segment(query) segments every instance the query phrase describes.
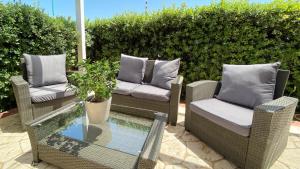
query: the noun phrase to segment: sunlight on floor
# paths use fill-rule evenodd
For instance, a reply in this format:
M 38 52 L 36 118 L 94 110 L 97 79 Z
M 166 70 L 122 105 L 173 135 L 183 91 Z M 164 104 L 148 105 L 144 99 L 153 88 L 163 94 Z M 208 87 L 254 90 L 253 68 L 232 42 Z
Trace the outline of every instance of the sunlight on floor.
M 184 130 L 184 113 L 185 111 L 184 104 L 181 104 L 179 111 L 178 122 L 178 126 L 167 126 L 164 135 L 162 143 L 160 156 L 155 169 L 175 169 L 179 168 L 198 169 L 234 169 L 238 167 L 228 161 L 194 136 Z M 28 136 L 26 132 L 22 131 L 18 114 L 15 114 L 0 120 L 0 168 L 20 168 L 25 169 L 29 168 L 48 169 L 57 168 L 42 161 L 38 166 L 34 167 L 31 166 L 32 157 L 31 152 L 31 148 Z M 282 155 L 272 168 L 273 169 L 299 169 L 300 163 L 300 127 L 295 126 L 291 126 L 288 144 L 286 149 Z

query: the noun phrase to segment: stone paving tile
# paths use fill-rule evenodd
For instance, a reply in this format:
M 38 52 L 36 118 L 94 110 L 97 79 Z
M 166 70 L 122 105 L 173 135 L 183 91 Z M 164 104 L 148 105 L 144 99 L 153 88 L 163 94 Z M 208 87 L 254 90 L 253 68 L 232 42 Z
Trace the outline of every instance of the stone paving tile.
M 161 152 L 159 156 L 159 159 L 164 163 L 168 165 L 173 164 L 181 164 L 183 161 L 185 157 L 187 152 L 187 148 L 185 144 L 185 143 L 182 142 L 176 139 L 168 141 L 161 145 Z M 171 150 L 173 151 L 170 151 Z
M 17 157 L 15 160 L 11 160 L 5 163 L 3 167 L 3 168 L 12 169 L 18 168 L 31 169 L 46 169 L 46 168 L 50 167 L 50 164 L 43 162 L 39 163 L 38 166 L 33 166 L 31 165 L 32 157 L 31 151 Z M 57 169 L 57 167 L 51 166 L 51 168 L 56 169 Z
M 222 156 L 188 132 L 184 130 L 184 108 L 180 107 L 180 112 L 178 118 L 179 123 L 176 127 L 172 126 L 167 126 L 164 133 L 163 140 L 159 157 L 158 162 L 155 169 L 238 169 L 235 165 L 228 161 Z M 39 165 L 35 167 L 31 166 L 32 158 L 31 147 L 27 133 L 22 130 L 18 114 L 16 114 L 0 119 L 0 169 L 12 169 L 16 168 L 25 169 L 57 169 L 56 167 L 44 162 L 39 163 Z M 287 148 L 279 159 L 270 169 L 300 169 L 300 127 L 295 126 L 291 126 Z
M 20 146 L 18 142 L 17 143 L 13 143 L 1 145 L 0 148 L 0 162 L 4 163 L 12 159 L 15 159 L 18 155 L 22 154 L 22 151 Z
M 293 149 L 297 147 L 296 146 L 294 142 L 290 141 L 287 143 L 287 147 L 285 148 L 289 149 Z
M 195 137 L 195 136 L 190 133 L 186 131 L 185 130 L 183 134 L 180 138 L 181 140 L 189 142 L 198 141 L 199 141 L 199 139 Z
M 291 126 L 290 129 L 290 133 L 292 133 L 298 137 L 299 139 L 300 137 L 300 127 L 298 126 Z
M 209 162 L 214 162 L 222 159 L 223 157 L 205 144 L 202 144 L 204 143 L 197 141 L 199 142 L 187 142 L 187 148 L 188 154 L 189 154 L 198 158 L 205 160 Z
M 234 169 L 237 167 L 235 165 L 231 163 L 226 160 L 222 159 L 223 160 L 217 161 L 214 165 L 214 169 Z
M 31 151 L 31 145 L 29 139 L 25 139 L 27 140 L 22 140 L 19 142 L 22 152 L 25 153 Z
M 290 135 L 288 139 L 289 142 L 300 142 L 300 135 L 298 136 L 291 134 Z
M 187 168 L 192 169 L 212 169 L 212 163 L 208 161 L 202 159 L 196 156 L 188 155 L 184 158 L 184 159 L 183 163 L 181 164 Z
M 159 159 L 157 162 L 156 167 L 154 168 L 159 169 L 164 169 L 165 168 L 165 164 Z
M 295 142 L 296 147 L 299 148 L 300 148 L 300 142 Z
M 289 169 L 289 167 L 285 164 L 279 161 L 276 161 L 274 165 L 273 164 L 272 169 Z
M 290 168 L 295 169 L 300 169 L 300 149 L 296 149 L 292 148 L 293 149 L 286 149 L 283 153 L 278 160 L 279 161 L 284 164 Z

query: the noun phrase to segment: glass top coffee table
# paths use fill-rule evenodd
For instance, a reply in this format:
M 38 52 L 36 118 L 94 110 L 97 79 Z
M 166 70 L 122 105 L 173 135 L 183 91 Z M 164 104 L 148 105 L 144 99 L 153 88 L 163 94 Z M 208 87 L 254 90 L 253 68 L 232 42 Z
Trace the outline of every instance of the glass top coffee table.
M 113 168 L 120 169 L 143 168 L 154 168 L 158 157 L 163 133 L 166 124 L 167 114 L 157 112 L 154 119 L 148 119 L 125 114 L 118 112 L 111 111 L 107 121 L 99 124 L 90 124 L 84 108 L 84 104 L 81 102 L 71 104 L 38 118 L 27 124 L 27 128 L 32 148 L 33 158 L 33 164 L 37 164 L 41 160 L 45 161 L 57 166 L 64 168 Z

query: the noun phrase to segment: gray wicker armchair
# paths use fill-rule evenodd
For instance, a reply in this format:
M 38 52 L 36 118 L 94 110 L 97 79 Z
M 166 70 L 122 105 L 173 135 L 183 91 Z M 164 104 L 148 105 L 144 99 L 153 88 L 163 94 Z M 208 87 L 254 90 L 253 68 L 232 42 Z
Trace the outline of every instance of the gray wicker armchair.
M 23 129 L 25 129 L 25 123 L 37 118 L 45 114 L 57 109 L 74 101 L 75 97 L 75 92 L 66 92 L 67 84 L 61 84 L 44 87 L 34 88 L 30 87 L 27 81 L 27 75 L 26 66 L 22 57 L 21 63 L 23 75 L 11 77 L 11 81 L 15 98 L 16 100 L 18 111 L 20 116 Z M 49 101 L 37 101 L 38 94 L 41 94 L 42 99 Z
M 207 116 L 205 117 L 196 112 L 191 109 L 191 104 L 195 101 L 200 101 L 212 99 L 219 91 L 221 86 L 220 82 L 207 80 L 195 82 L 187 85 L 186 92 L 186 100 L 185 129 L 189 131 L 212 147 L 214 149 L 243 169 L 268 169 L 278 158 L 286 147 L 289 131 L 290 121 L 292 120 L 298 101 L 296 98 L 282 96 L 289 75 L 289 71 L 278 70 L 277 79 L 275 90 L 274 100 L 270 102 L 258 106 L 252 111 L 253 115 L 252 123 L 249 128 L 248 135 L 239 134 L 239 131 L 235 131 L 230 127 L 220 123 L 216 123 L 214 120 Z M 220 107 L 213 107 L 220 110 Z M 205 110 L 200 110 L 206 113 Z

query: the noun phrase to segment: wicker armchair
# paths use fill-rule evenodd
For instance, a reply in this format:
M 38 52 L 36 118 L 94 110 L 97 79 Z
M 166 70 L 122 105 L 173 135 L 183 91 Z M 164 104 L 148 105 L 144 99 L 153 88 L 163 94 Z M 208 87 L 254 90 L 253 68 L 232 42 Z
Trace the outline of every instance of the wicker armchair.
M 278 158 L 286 147 L 288 137 L 290 122 L 292 120 L 298 101 L 296 98 L 282 96 L 289 73 L 288 71 L 279 70 L 275 89 L 274 100 L 272 101 L 256 107 L 253 112 L 253 119 L 249 134 L 248 136 L 243 136 L 198 114 L 191 110 L 191 102 L 213 98 L 219 92 L 220 86 L 220 82 L 207 80 L 195 82 L 187 85 L 186 92 L 186 106 L 185 129 L 189 131 L 212 147 L 214 149 L 243 169 L 269 169 Z
M 48 101 L 42 102 L 34 102 L 31 95 L 29 83 L 27 81 L 26 66 L 24 62 L 24 59 L 22 57 L 21 62 L 21 63 L 23 75 L 11 77 L 11 81 L 15 98 L 16 100 L 18 111 L 20 116 L 23 129 L 27 129 L 25 127 L 25 123 L 37 118 L 43 115 L 59 108 L 74 101 L 75 97 L 75 95 L 71 95 L 66 97 L 62 97 Z

